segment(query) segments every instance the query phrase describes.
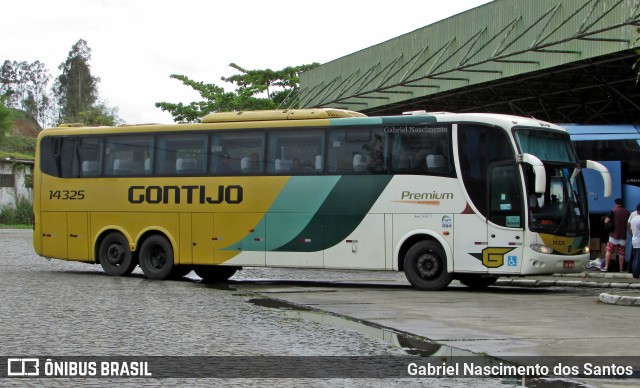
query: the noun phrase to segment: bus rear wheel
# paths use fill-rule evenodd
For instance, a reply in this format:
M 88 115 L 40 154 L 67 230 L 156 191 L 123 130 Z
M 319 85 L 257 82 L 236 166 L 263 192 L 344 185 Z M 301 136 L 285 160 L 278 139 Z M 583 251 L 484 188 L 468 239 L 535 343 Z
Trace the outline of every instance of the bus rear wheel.
M 99 248 L 98 257 L 103 270 L 109 275 L 114 276 L 122 276 L 130 274 L 135 268 L 137 264 L 129 247 L 128 241 L 120 232 L 111 232 L 102 241 Z
M 449 285 L 453 278 L 453 274 L 447 271 L 447 265 L 446 256 L 443 249 L 438 243 L 431 241 L 420 241 L 411 247 L 406 254 L 404 260 L 404 269 L 405 275 L 410 283 L 417 289 L 434 291 L 443 289 Z
M 164 236 L 155 235 L 146 239 L 141 245 L 139 253 L 139 264 L 145 276 L 150 279 L 161 280 L 168 278 L 171 274 L 174 267 L 174 252 L 171 244 Z
M 203 281 L 207 283 L 222 282 L 226 281 L 236 273 L 239 267 L 226 266 L 208 265 L 200 265 L 198 266 L 194 266 L 194 271 Z

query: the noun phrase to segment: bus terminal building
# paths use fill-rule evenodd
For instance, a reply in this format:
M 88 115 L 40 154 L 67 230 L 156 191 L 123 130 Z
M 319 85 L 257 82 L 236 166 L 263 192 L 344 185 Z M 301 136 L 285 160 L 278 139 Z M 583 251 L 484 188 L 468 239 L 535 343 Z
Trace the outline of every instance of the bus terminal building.
M 640 86 L 637 82 L 638 69 L 632 68 L 640 56 L 637 51 L 640 46 L 640 0 L 495 0 L 489 3 L 322 65 L 301 75 L 299 93 L 295 102 L 301 107 L 328 107 L 354 110 L 370 115 L 386 115 L 418 110 L 458 112 L 479 112 L 513 114 L 558 123 L 603 124 L 640 123 Z

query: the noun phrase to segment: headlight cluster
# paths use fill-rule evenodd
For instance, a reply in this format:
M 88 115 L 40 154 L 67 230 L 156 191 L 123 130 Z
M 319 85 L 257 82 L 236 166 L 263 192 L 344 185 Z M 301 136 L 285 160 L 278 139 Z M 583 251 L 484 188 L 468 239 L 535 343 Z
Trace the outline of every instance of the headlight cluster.
M 553 253 L 554 249 L 545 245 L 539 244 L 533 244 L 529 246 L 535 251 L 540 253 L 549 254 Z

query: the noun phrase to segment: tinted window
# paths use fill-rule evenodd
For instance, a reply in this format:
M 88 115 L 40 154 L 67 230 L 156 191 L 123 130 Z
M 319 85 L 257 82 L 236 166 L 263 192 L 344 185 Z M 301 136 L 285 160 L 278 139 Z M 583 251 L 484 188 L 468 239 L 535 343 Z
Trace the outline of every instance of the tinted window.
M 392 164 L 393 172 L 400 173 L 439 175 L 452 175 L 454 170 L 452 162 L 453 160 L 451 153 L 451 125 L 438 125 L 436 126 L 420 126 L 410 127 L 406 126 L 392 127 L 387 127 L 386 130 L 394 135 L 394 140 Z
M 627 184 L 640 185 L 640 140 L 629 139 L 627 140 L 608 140 L 586 141 L 578 141 L 574 142 L 575 149 L 580 160 L 609 161 L 617 161 L 621 160 L 626 169 L 623 173 L 623 181 Z
M 496 165 L 491 168 L 489 179 L 491 187 L 489 220 L 496 224 L 507 227 L 518 228 L 522 228 L 522 200 L 517 172 L 515 164 L 507 164 L 505 165 Z
M 216 174 L 259 174 L 263 172 L 264 156 L 264 134 L 256 132 L 247 132 L 239 133 L 222 133 L 214 136 L 212 147 L 213 152 L 212 165 L 212 171 Z
M 203 175 L 206 171 L 206 166 L 207 134 L 172 134 L 170 135 L 159 135 L 157 139 L 157 144 L 154 157 L 155 161 L 155 174 L 162 175 Z
M 121 136 L 107 137 L 105 141 L 104 164 L 104 170 L 106 175 L 117 176 L 141 176 L 151 174 L 151 160 L 153 140 L 153 136 L 149 135 L 135 135 L 131 136 Z
M 461 173 L 466 190 L 475 206 L 483 215 L 487 216 L 487 181 L 489 164 L 497 162 L 511 160 L 515 160 L 515 156 L 507 135 L 502 129 L 494 127 L 470 124 L 460 124 L 458 128 L 458 147 Z
M 315 130 L 297 130 L 293 131 L 272 132 L 269 137 L 269 150 L 268 171 L 277 174 L 305 174 L 321 172 L 323 167 L 323 157 L 324 135 L 323 131 Z
M 79 165 L 77 161 L 74 163 L 75 150 L 76 146 L 76 137 L 45 137 L 41 140 L 40 147 L 40 168 L 43 173 L 54 176 L 67 178 L 79 176 L 80 172 L 78 167 Z
M 94 136 L 92 137 L 78 138 L 76 154 L 77 161 L 73 163 L 78 163 L 80 168 L 80 176 L 88 176 L 88 177 L 101 175 L 101 162 L 100 157 L 102 153 L 101 150 L 102 142 L 100 137 Z
M 326 165 L 328 172 L 338 174 L 359 173 L 383 173 L 387 171 L 388 137 L 384 132 L 382 128 L 345 128 L 330 131 L 329 136 L 328 158 Z

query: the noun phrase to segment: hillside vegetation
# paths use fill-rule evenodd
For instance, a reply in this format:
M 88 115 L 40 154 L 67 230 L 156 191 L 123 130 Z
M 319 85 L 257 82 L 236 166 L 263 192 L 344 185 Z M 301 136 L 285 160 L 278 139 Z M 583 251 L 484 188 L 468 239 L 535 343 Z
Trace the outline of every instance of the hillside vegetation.
M 36 138 L 41 129 L 38 123 L 31 117 L 24 112 L 16 109 L 11 109 L 12 113 L 13 125 L 9 133 L 0 145 L 0 157 L 11 157 L 17 159 L 34 159 L 35 151 Z

